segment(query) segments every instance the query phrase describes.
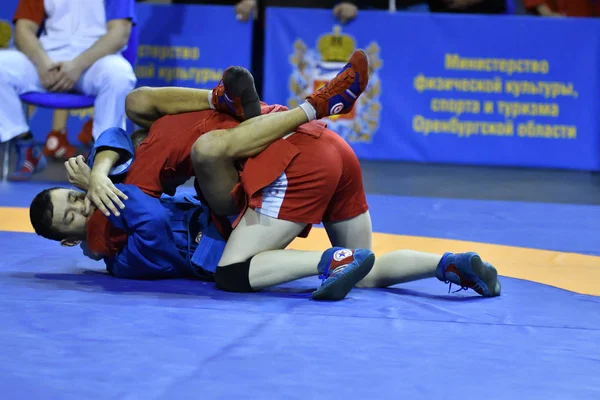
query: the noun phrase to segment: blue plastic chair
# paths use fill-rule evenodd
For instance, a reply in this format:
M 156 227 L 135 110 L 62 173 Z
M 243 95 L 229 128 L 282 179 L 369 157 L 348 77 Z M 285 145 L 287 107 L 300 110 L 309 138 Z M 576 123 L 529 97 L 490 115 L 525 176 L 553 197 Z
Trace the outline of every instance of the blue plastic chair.
M 93 107 L 95 99 L 95 97 L 76 93 L 55 93 L 29 92 L 21 95 L 20 98 L 24 105 L 27 119 L 29 119 L 28 105 L 31 105 L 44 108 L 59 109 L 80 109 Z M 128 43 L 126 48 L 122 53 L 123 57 L 131 64 L 134 69 L 137 57 L 138 46 L 139 42 L 137 25 L 133 25 Z M 6 180 L 10 164 L 9 160 L 10 154 L 10 140 L 5 146 L 5 151 L 3 167 L 3 180 Z

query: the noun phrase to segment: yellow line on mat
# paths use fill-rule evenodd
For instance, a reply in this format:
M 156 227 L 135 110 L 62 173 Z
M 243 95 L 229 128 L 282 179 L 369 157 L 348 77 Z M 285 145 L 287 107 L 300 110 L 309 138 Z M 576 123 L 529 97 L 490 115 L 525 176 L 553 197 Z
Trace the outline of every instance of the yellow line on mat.
M 457 252 L 468 251 L 476 251 L 486 260 L 495 265 L 501 275 L 533 281 L 580 293 L 600 296 L 600 257 L 579 254 L 473 242 L 433 238 L 374 233 L 373 240 L 374 252 L 379 255 L 398 249 L 408 249 L 441 254 L 447 251 Z M 0 207 L 0 231 L 19 232 L 34 232 L 29 221 L 28 208 L 12 208 Z M 289 248 L 300 250 L 323 250 L 329 243 L 325 230 L 315 228 L 307 239 L 296 239 Z

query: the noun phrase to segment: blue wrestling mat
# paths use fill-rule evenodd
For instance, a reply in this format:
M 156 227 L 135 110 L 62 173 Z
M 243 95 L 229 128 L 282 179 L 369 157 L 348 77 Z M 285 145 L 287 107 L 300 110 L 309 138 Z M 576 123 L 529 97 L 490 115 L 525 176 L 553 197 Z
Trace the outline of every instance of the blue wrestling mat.
M 182 280 L 149 282 L 118 280 L 105 274 L 100 264 L 84 258 L 79 252 L 36 237 L 13 224 L 0 228 L 3 255 L 0 259 L 0 389 L 3 399 L 58 399 L 62 400 L 123 399 L 413 399 L 600 399 L 600 297 L 560 289 L 560 276 L 554 287 L 530 280 L 502 277 L 503 293 L 500 298 L 484 299 L 471 291 L 448 294 L 448 287 L 436 280 L 424 280 L 387 289 L 355 289 L 346 300 L 332 303 L 311 302 L 309 293 L 320 283 L 315 277 L 254 294 L 235 294 L 216 291 L 211 284 Z M 593 264 L 599 247 L 592 225 L 600 219 L 600 207 L 507 202 L 403 198 L 370 196 L 375 231 L 398 235 L 459 240 L 474 240 L 490 244 L 552 251 L 558 265 L 576 252 Z M 0 186 L 0 216 L 28 215 L 24 209 L 36 192 L 47 185 L 24 184 Z M 513 275 L 528 267 L 519 259 L 509 259 L 506 268 Z M 548 274 L 569 276 L 569 269 L 547 268 Z M 502 247 L 500 252 L 510 252 L 512 247 Z M 561 216 L 549 221 L 549 213 Z

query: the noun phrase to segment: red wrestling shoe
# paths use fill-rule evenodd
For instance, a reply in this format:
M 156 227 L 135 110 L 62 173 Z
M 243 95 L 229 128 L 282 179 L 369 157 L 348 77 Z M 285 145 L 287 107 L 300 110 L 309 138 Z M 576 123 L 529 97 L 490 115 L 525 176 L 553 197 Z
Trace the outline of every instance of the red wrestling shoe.
M 346 114 L 351 111 L 354 105 L 357 100 L 367 87 L 369 79 L 368 72 L 369 65 L 367 56 L 364 51 L 359 49 L 354 52 L 349 61 L 339 73 L 329 83 L 306 98 L 316 111 L 318 119 L 333 115 L 342 114 Z
M 77 151 L 68 141 L 66 132 L 52 131 L 48 135 L 46 139 L 44 150 L 44 155 L 56 159 L 63 160 L 67 160 L 75 155 Z
M 242 121 L 260 115 L 261 111 L 260 100 L 254 84 L 254 80 L 252 75 L 246 68 L 235 66 L 226 69 L 220 82 L 216 88 L 212 91 L 212 104 L 217 111 L 230 115 Z
M 94 139 L 93 138 L 92 132 L 93 128 L 93 119 L 89 119 L 83 124 L 82 128 L 77 137 L 78 141 L 82 144 L 87 147 L 92 147 Z

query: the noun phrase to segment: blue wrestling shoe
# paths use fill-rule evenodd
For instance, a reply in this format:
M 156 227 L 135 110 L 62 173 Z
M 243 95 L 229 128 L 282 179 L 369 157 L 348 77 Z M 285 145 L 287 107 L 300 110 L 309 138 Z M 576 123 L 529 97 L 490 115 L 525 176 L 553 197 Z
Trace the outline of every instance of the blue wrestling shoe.
M 7 176 L 8 181 L 26 181 L 30 179 L 34 173 L 45 168 L 47 164 L 47 160 L 43 154 L 42 147 L 34 143 L 34 139 L 16 139 L 14 142 L 18 152 L 18 159 L 16 169 Z
M 467 253 L 445 253 L 443 256 L 436 269 L 436 277 L 442 282 L 459 285 L 462 290 L 472 289 L 484 297 L 492 297 L 499 296 L 501 291 L 501 285 L 498 279 L 497 270 L 490 264 L 483 261 L 477 253 L 469 252 Z
M 336 76 L 324 86 L 305 99 L 312 105 L 316 112 L 317 119 L 323 118 L 328 116 L 349 113 L 360 96 L 367 87 L 369 80 L 369 65 L 368 58 L 365 52 L 359 49 L 352 54 L 350 60 Z
M 261 114 L 261 109 L 260 100 L 254 82 L 252 74 L 245 68 L 238 66 L 228 67 L 224 72 L 223 77 L 217 87 L 213 89 L 211 102 L 215 110 L 232 116 L 242 121 L 255 117 Z
M 322 285 L 312 293 L 313 300 L 340 300 L 346 297 L 350 290 L 370 272 L 375 262 L 375 254 L 369 250 L 363 249 L 352 250 L 339 247 L 333 247 L 324 252 L 318 265 L 319 276 L 322 280 Z

